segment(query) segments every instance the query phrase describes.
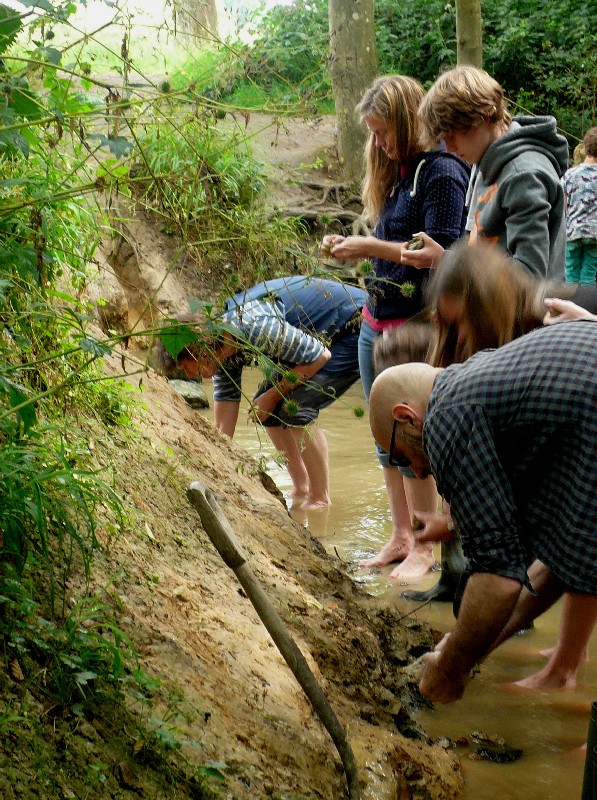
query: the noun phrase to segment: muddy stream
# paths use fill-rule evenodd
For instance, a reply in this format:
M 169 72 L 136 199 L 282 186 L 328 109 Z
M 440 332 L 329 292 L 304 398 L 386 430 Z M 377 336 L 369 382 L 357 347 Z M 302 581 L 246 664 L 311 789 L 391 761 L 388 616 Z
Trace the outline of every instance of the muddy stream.
M 523 749 L 523 756 L 512 764 L 496 764 L 471 760 L 465 755 L 461 760 L 466 784 L 461 800 L 580 800 L 584 766 L 584 751 L 579 749 L 586 740 L 590 705 L 597 696 L 597 644 L 593 640 L 590 647 L 590 661 L 579 670 L 576 690 L 534 692 L 508 689 L 506 685 L 537 671 L 546 662 L 538 652 L 556 642 L 560 608 L 556 606 L 538 621 L 534 630 L 508 642 L 489 658 L 460 701 L 417 714 L 419 721 L 432 738 L 448 737 L 454 740 L 477 731 L 504 739 L 510 747 Z M 364 406 L 361 386 L 358 382 L 346 395 L 321 414 L 320 423 L 327 433 L 329 444 L 332 506 L 328 512 L 301 513 L 300 509 L 290 511 L 329 551 L 338 555 L 354 578 L 364 589 L 443 632 L 451 629 L 453 622 L 451 604 L 433 603 L 419 609 L 417 604 L 402 599 L 399 594 L 408 585 L 424 590 L 436 582 L 438 575 L 433 573 L 412 584 L 396 583 L 387 577 L 392 568 L 361 570 L 356 567 L 360 560 L 375 553 L 388 538 L 391 530 L 382 474 L 375 457 L 366 416 L 358 419 L 351 409 Z M 284 468 L 277 463 L 268 437 L 247 422 L 242 410 L 235 439 L 255 457 L 263 459 L 267 470 L 288 499 L 291 483 Z M 251 397 L 257 384 L 257 373 L 247 371 L 244 389 Z M 205 389 L 211 403 L 211 382 L 206 382 Z

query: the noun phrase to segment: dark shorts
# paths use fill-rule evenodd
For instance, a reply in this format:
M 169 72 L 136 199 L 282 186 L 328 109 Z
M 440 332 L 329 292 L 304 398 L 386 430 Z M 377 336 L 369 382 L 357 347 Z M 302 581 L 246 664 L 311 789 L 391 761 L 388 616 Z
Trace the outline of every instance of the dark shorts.
M 282 426 L 303 427 L 314 421 L 319 415 L 320 410 L 327 407 L 350 388 L 359 378 L 357 346 L 359 333 L 353 333 L 332 344 L 330 349 L 332 356 L 329 362 L 306 383 L 301 384 L 282 399 L 268 419 L 263 423 L 265 427 L 278 427 Z M 258 387 L 255 397 L 259 396 L 271 386 L 276 377 L 264 382 Z

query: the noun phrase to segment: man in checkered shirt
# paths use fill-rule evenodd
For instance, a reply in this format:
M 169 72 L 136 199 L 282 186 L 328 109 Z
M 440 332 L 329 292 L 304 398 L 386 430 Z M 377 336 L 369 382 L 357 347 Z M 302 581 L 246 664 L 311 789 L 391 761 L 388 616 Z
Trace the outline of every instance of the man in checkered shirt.
M 471 572 L 455 627 L 440 649 L 425 656 L 420 691 L 435 702 L 450 702 L 461 697 L 472 668 L 508 636 L 526 626 L 565 592 L 571 592 L 579 618 L 591 630 L 597 619 L 597 355 L 597 321 L 571 321 L 537 330 L 496 350 L 482 351 L 465 362 L 442 370 L 423 364 L 404 365 L 387 370 L 378 377 L 371 392 L 370 419 L 374 437 L 392 456 L 395 463 L 409 464 L 419 478 L 433 473 L 441 496 L 448 502 Z M 530 554 L 536 559 L 526 575 Z

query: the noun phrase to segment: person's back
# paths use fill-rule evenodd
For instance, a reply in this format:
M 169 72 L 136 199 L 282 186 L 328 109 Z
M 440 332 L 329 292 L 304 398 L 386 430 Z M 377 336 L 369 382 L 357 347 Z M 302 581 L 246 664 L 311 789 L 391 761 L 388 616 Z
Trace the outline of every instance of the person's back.
M 366 292 L 360 287 L 334 280 L 310 276 L 289 276 L 264 281 L 246 290 L 239 292 L 227 301 L 225 305 L 226 310 L 241 307 L 251 301 L 270 298 L 279 300 L 284 307 L 286 322 L 296 327 L 332 339 L 341 332 L 351 319 L 357 317 L 366 300 Z M 358 320 L 355 319 L 354 331 L 358 330 Z
M 597 422 L 594 411 L 597 406 L 597 323 L 589 321 L 567 322 L 539 329 L 493 351 L 482 351 L 463 363 L 448 367 L 436 378 L 425 416 L 424 442 L 440 492 L 450 504 L 468 556 L 473 559 L 481 536 L 485 543 L 478 566 L 484 571 L 493 571 L 493 558 L 503 566 L 509 559 L 523 581 L 526 573 L 526 550 L 533 553 L 569 585 L 580 591 L 594 592 L 597 588 L 593 567 L 576 575 L 571 567 L 561 567 L 562 554 L 585 537 L 594 537 L 593 505 L 597 490 Z

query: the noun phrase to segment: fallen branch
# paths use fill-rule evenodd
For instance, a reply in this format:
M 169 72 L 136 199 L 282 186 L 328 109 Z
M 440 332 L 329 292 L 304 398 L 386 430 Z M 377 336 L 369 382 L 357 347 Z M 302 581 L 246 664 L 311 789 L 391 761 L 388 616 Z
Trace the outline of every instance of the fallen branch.
M 267 630 L 308 698 L 313 708 L 335 744 L 345 771 L 350 800 L 360 800 L 360 793 L 358 775 L 355 758 L 345 732 L 297 645 L 286 629 L 280 617 L 267 597 L 248 564 L 235 534 L 210 489 L 201 482 L 192 482 L 187 492 L 188 500 L 198 513 L 205 531 L 228 567 L 233 570 Z

